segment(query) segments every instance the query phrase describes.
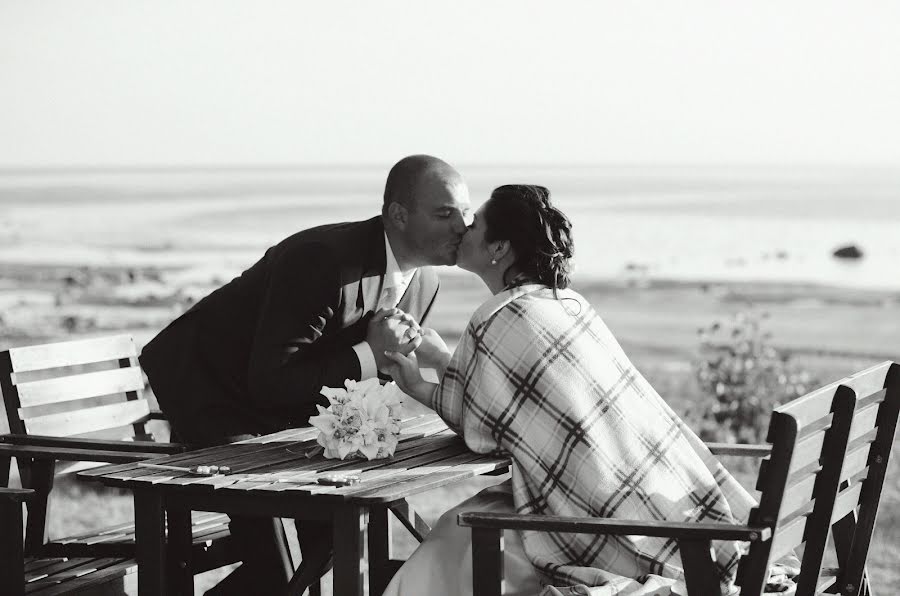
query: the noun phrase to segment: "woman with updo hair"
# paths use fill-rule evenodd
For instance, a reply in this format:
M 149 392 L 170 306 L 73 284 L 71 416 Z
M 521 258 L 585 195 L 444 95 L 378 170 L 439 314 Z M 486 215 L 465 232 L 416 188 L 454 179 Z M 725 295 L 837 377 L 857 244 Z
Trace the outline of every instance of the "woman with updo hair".
M 510 480 L 485 490 L 443 515 L 431 533 L 392 579 L 385 596 L 441 595 L 454 596 L 472 594 L 471 530 L 456 525 L 457 513 L 471 511 L 646 520 L 732 522 L 745 519 L 754 502 L 633 366 L 598 314 L 580 294 L 569 288 L 573 242 L 571 221 L 551 203 L 550 191 L 539 185 L 508 185 L 497 188 L 477 212 L 458 250 L 458 266 L 479 275 L 493 295 L 473 315 L 453 355 L 434 330 L 423 329 L 423 341 L 410 356 L 391 351 L 391 374 L 404 392 L 436 411 L 475 453 L 508 453 L 513 463 Z M 504 553 L 505 595 L 589 594 L 593 596 L 668 594 L 683 573 L 675 540 L 662 538 L 506 531 Z M 727 587 L 733 582 L 738 554 L 735 543 L 714 543 L 720 581 Z M 421 378 L 418 359 L 436 364 L 441 382 L 432 384 Z

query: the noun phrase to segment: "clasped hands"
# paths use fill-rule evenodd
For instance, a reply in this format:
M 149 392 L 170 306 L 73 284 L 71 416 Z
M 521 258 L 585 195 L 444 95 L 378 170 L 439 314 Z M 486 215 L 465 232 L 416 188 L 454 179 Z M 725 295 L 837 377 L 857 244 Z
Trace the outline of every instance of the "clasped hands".
M 366 341 L 371 347 L 378 371 L 390 372 L 396 363 L 388 357 L 385 353 L 397 353 L 415 358 L 417 367 L 443 369 L 449 356 L 449 351 L 440 336 L 432 329 L 420 327 L 414 317 L 400 309 L 393 308 L 376 311 L 368 324 Z

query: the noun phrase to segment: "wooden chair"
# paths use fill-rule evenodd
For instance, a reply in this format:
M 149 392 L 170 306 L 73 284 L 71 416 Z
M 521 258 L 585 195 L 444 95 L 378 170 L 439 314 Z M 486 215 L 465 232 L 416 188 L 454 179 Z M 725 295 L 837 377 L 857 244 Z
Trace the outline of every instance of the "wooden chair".
M 34 490 L 0 488 L 0 526 L 4 529 L 0 534 L 0 594 L 7 596 L 21 596 L 27 593 L 31 596 L 50 596 L 58 594 L 76 594 L 86 590 L 95 596 L 99 594 L 124 594 L 125 577 L 136 572 L 136 565 L 133 559 L 104 558 L 24 558 L 22 503 L 34 498 Z
M 133 339 L 127 335 L 106 337 L 15 348 L 0 352 L 0 385 L 11 433 L 0 436 L 0 486 L 8 487 L 11 458 L 16 459 L 22 486 L 35 492 L 27 503 L 28 513 L 25 534 L 25 555 L 33 557 L 130 558 L 135 554 L 133 522 L 63 539 L 50 540 L 48 534 L 49 498 L 56 477 L 89 467 L 109 463 L 124 463 L 184 451 L 179 444 L 155 442 L 144 424 L 155 416 L 142 394 L 145 386 Z M 225 514 L 199 514 L 193 519 L 194 541 L 191 554 L 193 569 L 200 572 L 239 560 L 231 543 Z
M 784 404 L 773 411 L 767 438 L 772 447 L 717 448 L 713 453 L 767 453 L 760 466 L 757 485 L 762 497 L 745 524 L 652 522 L 591 518 L 575 518 L 470 512 L 459 514 L 459 524 L 473 529 L 474 596 L 499 595 L 502 589 L 502 529 L 666 537 L 678 540 L 688 592 L 693 596 L 721 594 L 710 552 L 711 540 L 739 540 L 749 542 L 749 550 L 740 560 L 736 582 L 743 596 L 763 594 L 771 563 L 803 546 L 801 571 L 797 579 L 797 596 L 828 593 L 858 596 L 871 596 L 865 565 L 900 409 L 900 364 L 885 362 Z M 838 568 L 823 570 L 822 563 L 831 532 Z

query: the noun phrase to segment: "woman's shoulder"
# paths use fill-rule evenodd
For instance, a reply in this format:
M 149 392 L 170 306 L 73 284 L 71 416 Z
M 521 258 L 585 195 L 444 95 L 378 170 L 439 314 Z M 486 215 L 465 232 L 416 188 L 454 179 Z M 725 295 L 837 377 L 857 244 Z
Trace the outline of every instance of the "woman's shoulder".
M 577 291 L 570 289 L 556 290 L 540 284 L 527 284 L 506 290 L 493 296 L 478 308 L 471 319 L 471 324 L 482 325 L 495 319 L 499 316 L 517 318 L 528 318 L 534 315 L 544 316 L 554 312 L 562 312 L 580 314 L 591 307 Z

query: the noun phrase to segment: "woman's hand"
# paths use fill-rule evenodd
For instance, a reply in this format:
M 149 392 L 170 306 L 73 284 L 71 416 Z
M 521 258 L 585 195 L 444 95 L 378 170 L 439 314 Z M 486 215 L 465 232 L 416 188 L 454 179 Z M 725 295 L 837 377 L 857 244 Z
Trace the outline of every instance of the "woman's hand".
M 398 351 L 385 351 L 384 355 L 391 363 L 386 369 L 403 392 L 430 408 L 431 408 L 431 396 L 436 385 L 425 381 L 421 375 L 417 357 L 415 351 L 407 355 Z
M 437 371 L 438 376 L 442 376 L 449 363 L 451 357 L 451 353 L 444 341 L 434 329 L 428 328 L 421 328 L 421 342 L 415 350 L 419 366 L 423 368 L 433 368 Z
M 377 311 L 370 320 L 367 326 L 366 342 L 371 347 L 377 369 L 381 371 L 386 371 L 391 362 L 382 355 L 386 351 L 397 351 L 407 354 L 418 347 L 421 342 L 421 335 L 419 325 L 412 316 L 399 309 L 392 308 Z

